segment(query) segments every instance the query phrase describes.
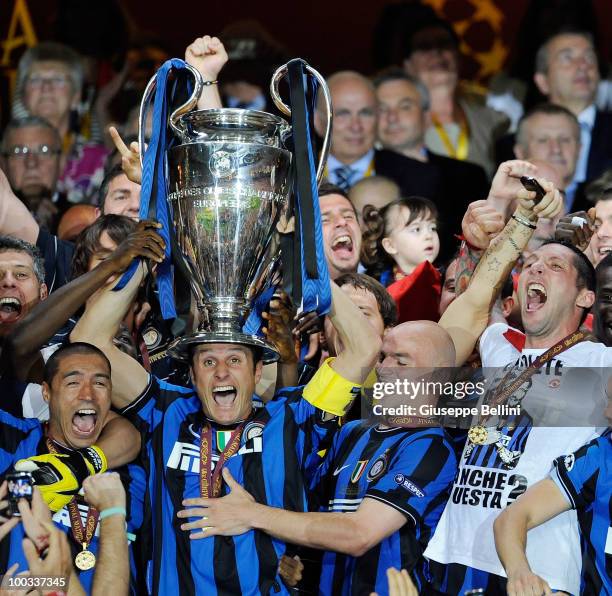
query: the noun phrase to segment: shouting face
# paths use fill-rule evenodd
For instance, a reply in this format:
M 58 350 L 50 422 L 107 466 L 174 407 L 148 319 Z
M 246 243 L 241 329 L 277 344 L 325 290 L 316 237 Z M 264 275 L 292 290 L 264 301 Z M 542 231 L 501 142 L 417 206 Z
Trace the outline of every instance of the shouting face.
M 31 256 L 25 252 L 14 250 L 0 251 L 0 332 L 5 335 L 15 323 L 20 320 L 41 300 L 47 297 L 47 289 L 45 284 L 39 281 L 34 271 L 34 264 Z
M 193 381 L 205 415 L 220 424 L 227 425 L 233 424 L 247 418 L 252 408 L 252 400 L 255 387 L 261 376 L 262 362 L 254 362 L 253 353 L 249 348 L 234 344 L 204 344 L 197 347 L 193 356 L 191 371 Z
M 50 383 L 43 383 L 42 389 L 45 400 L 49 403 L 50 413 L 49 430 L 51 437 L 73 448 L 83 448 L 93 445 L 98 439 L 110 409 L 112 388 L 109 365 L 101 355 L 90 353 L 74 353 L 62 357 L 57 370 Z

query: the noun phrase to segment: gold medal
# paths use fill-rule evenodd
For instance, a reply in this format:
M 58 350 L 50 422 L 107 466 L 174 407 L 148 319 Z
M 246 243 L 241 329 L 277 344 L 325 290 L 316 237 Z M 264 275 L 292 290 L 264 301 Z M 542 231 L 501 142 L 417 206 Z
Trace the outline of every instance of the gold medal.
M 91 551 L 87 550 L 87 544 L 83 542 L 83 550 L 76 555 L 75 560 L 75 564 L 78 569 L 82 571 L 86 571 L 91 569 L 95 567 L 96 561 L 96 557 Z
M 468 434 L 468 440 L 472 443 L 476 445 L 483 445 L 487 444 L 488 440 L 488 429 L 482 425 L 476 425 L 469 429 Z

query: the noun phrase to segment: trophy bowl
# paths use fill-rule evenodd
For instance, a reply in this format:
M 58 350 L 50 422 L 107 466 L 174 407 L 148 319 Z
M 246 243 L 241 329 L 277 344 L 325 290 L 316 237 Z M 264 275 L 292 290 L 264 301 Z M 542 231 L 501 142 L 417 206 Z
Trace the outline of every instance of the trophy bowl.
M 242 333 L 242 326 L 261 285 L 261 271 L 266 268 L 266 254 L 279 216 L 287 202 L 290 190 L 289 173 L 292 154 L 282 145 L 290 132 L 289 124 L 282 118 L 263 112 L 238 109 L 212 109 L 191 112 L 182 116 L 177 123 L 183 142 L 168 151 L 168 200 L 172 206 L 173 222 L 181 258 L 188 272 L 190 284 L 202 315 L 200 327 L 196 333 L 175 340 L 168 350 L 171 356 L 184 360 L 188 358 L 190 346 L 203 343 L 235 343 L 250 346 L 262 352 L 264 362 L 273 362 L 279 357 L 275 347 L 258 337 Z

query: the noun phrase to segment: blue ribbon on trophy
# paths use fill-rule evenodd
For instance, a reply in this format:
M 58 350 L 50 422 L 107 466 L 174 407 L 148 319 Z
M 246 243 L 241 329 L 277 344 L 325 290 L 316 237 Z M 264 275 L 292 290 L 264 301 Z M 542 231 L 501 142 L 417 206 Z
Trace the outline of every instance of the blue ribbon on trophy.
M 174 272 L 187 272 L 190 281 L 195 280 L 188 270 L 195 264 L 185 252 L 185 246 L 178 247 L 174 225 L 182 226 L 180 209 L 174 213 L 168 195 L 168 170 L 167 151 L 177 144 L 171 152 L 179 151 L 183 141 L 168 133 L 168 123 L 177 133 L 176 119 L 196 103 L 202 83 L 194 69 L 181 60 L 173 59 L 164 63 L 147 87 L 141 108 L 140 123 L 142 130 L 153 90 L 155 91 L 152 135 L 147 149 L 143 151 L 143 162 L 140 214 L 141 219 L 155 217 L 162 225 L 159 232 L 166 243 L 165 259 L 157 268 L 157 282 L 162 313 L 165 319 L 176 317 L 175 297 L 173 284 Z M 289 78 L 291 109 L 281 103 L 287 116 L 291 112 L 292 140 L 294 155 L 290 187 L 293 191 L 293 212 L 295 216 L 294 263 L 284 263 L 285 273 L 293 276 L 293 298 L 303 311 L 316 311 L 320 316 L 328 312 L 331 302 L 331 291 L 323 244 L 315 169 L 315 162 L 310 125 L 314 104 L 308 105 L 308 91 L 311 99 L 316 97 L 316 85 L 309 87 L 307 71 L 314 72 L 324 85 L 323 79 L 304 62 L 298 59 L 279 69 L 277 73 L 284 68 Z M 217 326 L 213 334 L 202 330 L 178 342 L 173 356 L 184 357 L 182 350 L 193 343 L 209 341 L 216 332 L 226 339 L 228 332 L 238 344 L 242 341 L 250 342 L 246 335 L 261 333 L 262 322 L 261 313 L 268 305 L 274 290 L 271 280 L 253 298 L 254 304 L 244 325 L 242 335 L 235 330 L 230 332 L 223 309 L 214 311 Z M 186 68 L 196 77 L 196 89 L 187 102 L 168 117 L 174 97 L 183 91 L 187 80 L 181 73 Z M 114 289 L 120 291 L 132 277 L 137 267 L 134 261 Z M 169 76 L 175 75 L 174 83 L 169 90 Z M 199 276 L 198 288 L 207 282 Z M 143 148 L 144 137 L 141 129 L 140 143 Z M 192 134 L 187 123 L 186 135 Z M 331 125 L 331 113 L 326 142 Z M 261 114 L 269 119 L 277 117 Z M 219 162 L 219 166 L 225 167 L 225 162 Z M 223 159 L 229 159 L 221 152 Z M 184 234 L 179 234 L 184 242 Z
M 167 89 L 168 78 L 171 71 L 180 71 L 186 69 L 185 61 L 178 59 L 170 59 L 161 66 L 156 75 L 156 90 L 153 108 L 152 133 L 148 146 L 143 156 L 140 211 L 138 216 L 142 220 L 153 216 L 163 225 L 159 231 L 166 244 L 164 261 L 158 265 L 156 277 L 163 319 L 176 318 L 173 283 L 173 267 L 171 249 L 170 213 L 167 199 L 166 152 L 175 140 L 171 137 L 167 138 L 168 118 L 168 103 L 172 101 L 177 91 L 176 82 L 168 98 Z M 139 262 L 134 261 L 116 285 L 114 291 L 121 290 L 134 275 Z M 146 120 L 148 104 L 145 108 L 141 124 Z

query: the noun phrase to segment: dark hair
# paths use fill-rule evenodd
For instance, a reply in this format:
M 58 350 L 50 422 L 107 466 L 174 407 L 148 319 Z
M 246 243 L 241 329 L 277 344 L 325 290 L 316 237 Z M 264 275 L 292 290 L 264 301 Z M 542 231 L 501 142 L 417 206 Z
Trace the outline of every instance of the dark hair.
M 318 192 L 319 199 L 329 195 L 339 195 L 345 198 L 352 207 L 356 217 L 359 217 L 356 209 L 354 205 L 350 199 L 346 191 L 345 191 L 340 187 L 328 182 L 323 182 L 320 186 Z
M 596 276 L 595 269 L 584 253 L 572 244 L 568 242 L 551 239 L 544 242 L 542 246 L 554 244 L 562 245 L 572 251 L 573 255 L 572 263 L 577 272 L 576 287 L 580 290 L 584 288 L 594 292 L 596 289 Z M 584 308 L 580 323 L 582 324 L 589 312 L 590 308 Z
M 113 241 L 118 245 L 134 230 L 137 224 L 131 219 L 125 216 L 112 214 L 102 216 L 80 233 L 75 242 L 75 250 L 72 261 L 71 274 L 71 278 L 74 279 L 85 273 L 89 270 L 89 263 L 94 253 L 102 249 L 100 242 L 100 238 L 103 232 L 106 232 Z
M 102 182 L 98 191 L 98 207 L 103 215 L 104 213 L 104 208 L 106 197 L 110 183 L 116 178 L 124 173 L 121 164 L 115 164 L 106 172 Z
M 438 219 L 438 211 L 436 205 L 430 200 L 423 197 L 412 196 L 407 198 L 396 199 L 379 210 L 369 204 L 365 206 L 362 213 L 364 227 L 361 260 L 370 276 L 379 279 L 382 273 L 395 264 L 394 260 L 389 256 L 382 246 L 382 239 L 388 235 L 395 220 L 394 209 L 404 207 L 409 210 L 409 217 L 406 226 L 420 218 L 429 217 L 433 219 Z
M 335 283 L 340 287 L 348 285 L 354 288 L 363 290 L 372 294 L 376 300 L 379 312 L 383 320 L 384 328 L 396 326 L 398 317 L 396 304 L 383 285 L 371 276 L 365 274 L 355 273 L 345 273 L 335 279 Z
M 86 354 L 97 355 L 103 359 L 110 373 L 111 369 L 111 365 L 109 360 L 105 354 L 97 347 L 91 344 L 83 342 L 76 342 L 64 344 L 53 353 L 47 361 L 44 368 L 43 381 L 50 385 L 57 373 L 62 360 L 65 358 L 75 354 L 79 354 L 88 355 Z
M 21 252 L 29 255 L 33 263 L 33 270 L 39 284 L 45 283 L 45 273 L 44 260 L 38 247 L 23 240 L 10 236 L 0 235 L 0 253 L 10 251 Z
M 539 114 L 550 115 L 561 115 L 566 117 L 573 125 L 575 129 L 575 135 L 578 141 L 580 141 L 580 125 L 575 115 L 565 107 L 556 104 L 543 102 L 536 105 L 524 114 L 518 122 L 516 134 L 516 144 L 526 147 L 527 142 L 525 130 L 527 123 L 532 117 Z

